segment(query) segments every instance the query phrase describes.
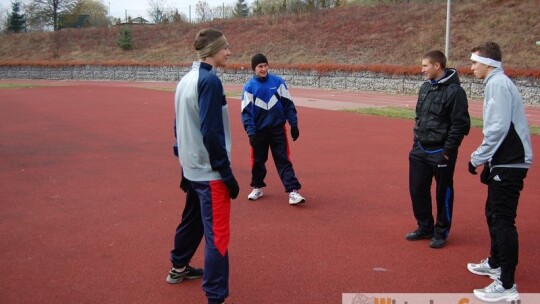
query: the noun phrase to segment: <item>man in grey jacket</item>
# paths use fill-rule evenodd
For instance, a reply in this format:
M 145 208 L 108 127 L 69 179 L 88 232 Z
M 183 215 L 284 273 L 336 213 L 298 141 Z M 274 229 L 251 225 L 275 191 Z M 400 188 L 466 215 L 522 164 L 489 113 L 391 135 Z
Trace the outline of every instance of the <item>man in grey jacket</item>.
M 469 173 L 476 175 L 476 167 L 484 165 L 480 178 L 482 183 L 488 184 L 488 193 L 485 208 L 485 213 L 491 240 L 490 256 L 479 263 L 470 263 L 466 266 L 470 272 L 479 275 L 488 276 L 495 280 L 490 285 L 482 289 L 475 289 L 474 293 L 480 300 L 492 302 L 505 300 L 510 302 L 519 299 L 519 296 L 514 279 L 515 272 L 518 261 L 518 236 L 515 223 L 518 201 L 528 169 L 532 163 L 532 151 L 529 128 L 525 114 L 522 98 L 516 86 L 504 73 L 502 66 L 502 55 L 499 45 L 493 42 L 488 42 L 472 49 L 472 64 L 471 68 L 476 78 L 484 80 L 485 92 L 483 111 L 483 131 L 484 137 L 480 146 L 472 153 L 469 165 Z
M 175 127 L 179 159 L 183 172 L 181 187 L 186 193 L 186 203 L 181 222 L 176 231 L 174 246 L 170 258 L 173 265 L 167 277 L 167 282 L 174 284 L 189 279 L 203 278 L 203 287 L 209 304 L 222 304 L 229 295 L 229 265 L 228 246 L 230 238 L 230 221 L 231 199 L 238 197 L 239 187 L 231 167 L 231 146 L 229 110 L 222 83 L 214 69 L 225 66 L 231 53 L 228 42 L 221 31 L 214 29 L 203 29 L 197 33 L 194 44 L 199 60 L 194 62 L 191 69 L 178 83 L 175 95 Z M 204 270 L 192 268 L 188 263 L 197 249 L 203 235 L 205 239 L 205 253 Z

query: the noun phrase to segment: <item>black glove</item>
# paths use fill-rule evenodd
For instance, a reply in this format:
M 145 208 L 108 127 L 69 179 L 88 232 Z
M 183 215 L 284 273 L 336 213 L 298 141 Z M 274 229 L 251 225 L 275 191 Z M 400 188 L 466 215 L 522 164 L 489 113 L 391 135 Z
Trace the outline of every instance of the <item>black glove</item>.
M 255 147 L 256 137 L 255 135 L 251 135 L 250 137 L 249 135 L 249 142 L 251 147 Z
M 231 199 L 236 199 L 239 193 L 239 186 L 237 181 L 234 176 L 231 177 L 223 181 L 227 187 L 229 191 L 229 195 Z
M 474 175 L 477 175 L 476 168 L 469 160 L 468 167 L 469 174 L 470 173 Z
M 298 127 L 291 127 L 291 136 L 294 142 L 295 141 L 298 139 L 299 135 L 299 131 Z
M 183 169 L 182 171 L 182 176 L 179 187 L 180 187 L 180 188 L 183 192 L 187 193 L 189 180 L 185 178 L 184 174 L 183 173 Z
M 485 164 L 480 176 L 480 179 L 481 183 L 486 184 L 488 184 L 489 177 L 490 173 L 490 169 L 488 164 Z

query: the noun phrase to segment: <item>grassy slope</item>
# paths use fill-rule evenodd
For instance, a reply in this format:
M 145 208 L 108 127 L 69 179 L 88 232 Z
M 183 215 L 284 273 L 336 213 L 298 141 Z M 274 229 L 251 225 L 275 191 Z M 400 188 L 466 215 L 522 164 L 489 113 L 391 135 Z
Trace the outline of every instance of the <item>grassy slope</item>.
M 425 3 L 404 3 L 363 6 L 350 6 L 338 9 L 323 10 L 307 15 L 274 16 L 234 20 L 218 20 L 208 24 L 183 24 L 160 26 L 133 26 L 135 50 L 123 51 L 116 46 L 118 28 L 71 29 L 53 33 L 32 33 L 0 36 L 0 63 L 28 62 L 97 63 L 130 62 L 168 64 L 189 62 L 193 60 L 192 42 L 196 32 L 203 27 L 214 27 L 223 30 L 229 41 L 233 54 L 232 63 L 248 63 L 250 56 L 256 52 L 266 53 L 273 64 L 380 64 L 418 66 L 421 55 L 427 50 L 436 48 L 444 50 L 445 40 L 446 1 Z M 483 0 L 467 1 L 453 1 L 450 66 L 467 67 L 470 47 L 487 40 L 499 41 L 503 49 L 505 66 L 524 69 L 538 69 L 540 65 L 540 47 L 533 44 L 540 39 L 540 6 L 537 0 Z

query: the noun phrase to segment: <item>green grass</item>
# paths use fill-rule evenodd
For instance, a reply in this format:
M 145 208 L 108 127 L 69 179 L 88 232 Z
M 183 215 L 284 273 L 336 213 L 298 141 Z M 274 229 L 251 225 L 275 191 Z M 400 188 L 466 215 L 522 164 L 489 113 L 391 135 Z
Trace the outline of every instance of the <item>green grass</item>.
M 140 88 L 142 88 L 150 90 L 163 91 L 170 92 L 174 92 L 176 88 L 174 87 L 167 87 L 149 86 L 144 86 Z
M 5 89 L 24 88 L 30 88 L 39 87 L 43 85 L 27 84 L 8 83 L 0 83 L 0 89 Z
M 242 91 L 228 91 L 226 92 L 225 92 L 227 97 L 230 97 L 241 98 L 242 94 Z
M 164 91 L 171 92 L 175 92 L 176 88 L 177 87 L 165 87 L 149 86 L 145 86 L 142 88 L 153 90 Z M 237 98 L 241 96 L 242 92 L 243 91 L 226 91 L 225 93 L 227 97 L 235 97 Z
M 415 110 L 413 109 L 398 107 L 370 107 L 366 108 L 360 108 L 348 110 L 343 111 L 350 112 L 360 114 L 372 115 L 376 115 L 393 118 L 404 119 L 415 119 Z M 475 117 L 471 117 L 471 126 L 477 128 L 482 128 L 483 124 L 483 120 Z M 540 135 L 540 126 L 529 125 L 531 134 Z

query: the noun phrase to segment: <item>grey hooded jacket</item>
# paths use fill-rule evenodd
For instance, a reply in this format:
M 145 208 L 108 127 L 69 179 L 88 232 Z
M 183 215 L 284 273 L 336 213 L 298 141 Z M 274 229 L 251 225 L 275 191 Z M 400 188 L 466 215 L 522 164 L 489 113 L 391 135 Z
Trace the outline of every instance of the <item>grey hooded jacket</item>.
M 483 111 L 483 131 L 484 137 L 481 145 L 471 154 L 471 162 L 475 167 L 489 162 L 491 168 L 500 167 L 529 168 L 532 163 L 532 149 L 529 129 L 524 109 L 522 98 L 515 84 L 506 76 L 501 68 L 495 68 L 484 81 L 485 87 L 485 93 Z

